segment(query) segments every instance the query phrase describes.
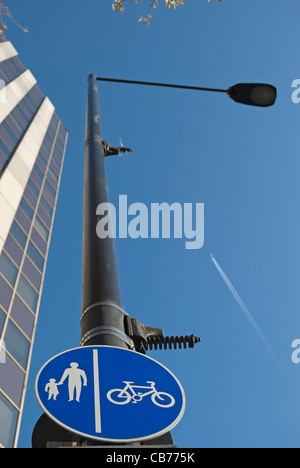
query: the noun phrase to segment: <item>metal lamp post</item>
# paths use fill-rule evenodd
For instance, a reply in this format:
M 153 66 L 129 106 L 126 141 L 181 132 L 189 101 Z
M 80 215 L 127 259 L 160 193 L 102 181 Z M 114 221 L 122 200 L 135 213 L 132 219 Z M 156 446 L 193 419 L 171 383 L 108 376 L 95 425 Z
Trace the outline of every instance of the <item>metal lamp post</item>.
M 96 211 L 99 204 L 109 202 L 109 198 L 104 159 L 104 154 L 100 126 L 100 118 L 96 78 L 94 74 L 88 77 L 88 93 L 86 123 L 85 161 L 84 184 L 84 209 L 83 232 L 83 262 L 82 287 L 81 345 L 106 345 L 134 349 L 133 341 L 126 336 L 124 318 L 127 315 L 122 306 L 119 277 L 114 239 L 109 237 L 100 240 L 96 234 Z

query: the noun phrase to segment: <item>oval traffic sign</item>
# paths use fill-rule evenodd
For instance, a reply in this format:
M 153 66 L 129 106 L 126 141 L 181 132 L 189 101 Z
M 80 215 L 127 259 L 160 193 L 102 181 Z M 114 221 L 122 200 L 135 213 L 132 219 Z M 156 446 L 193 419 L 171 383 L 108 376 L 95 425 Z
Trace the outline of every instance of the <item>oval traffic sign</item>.
M 59 424 L 75 433 L 94 439 L 115 442 L 130 442 L 150 439 L 164 434 L 176 425 L 182 417 L 185 409 L 185 395 L 181 384 L 171 371 L 155 360 L 142 354 L 125 349 L 106 346 L 88 346 L 69 350 L 59 354 L 48 361 L 41 369 L 36 379 L 36 395 L 40 405 L 47 415 Z

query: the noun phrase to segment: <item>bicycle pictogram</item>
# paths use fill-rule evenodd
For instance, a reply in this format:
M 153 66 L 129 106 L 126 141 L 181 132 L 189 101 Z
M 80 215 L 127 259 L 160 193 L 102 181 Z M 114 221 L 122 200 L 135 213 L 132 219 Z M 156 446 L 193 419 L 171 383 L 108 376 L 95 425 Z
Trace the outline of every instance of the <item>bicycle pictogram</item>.
M 146 396 L 151 395 L 151 399 L 153 403 L 157 406 L 164 408 L 168 408 L 172 407 L 175 403 L 175 398 L 171 395 L 165 392 L 161 392 L 157 391 L 155 387 L 156 383 L 152 381 L 146 381 L 151 386 L 142 386 L 134 385 L 134 382 L 124 381 L 122 382 L 126 385 L 123 389 L 117 389 L 119 388 L 112 389 L 107 393 L 107 397 L 110 402 L 119 405 L 125 405 L 131 402 L 136 404 L 142 400 Z M 145 392 L 136 392 L 135 389 L 150 390 Z

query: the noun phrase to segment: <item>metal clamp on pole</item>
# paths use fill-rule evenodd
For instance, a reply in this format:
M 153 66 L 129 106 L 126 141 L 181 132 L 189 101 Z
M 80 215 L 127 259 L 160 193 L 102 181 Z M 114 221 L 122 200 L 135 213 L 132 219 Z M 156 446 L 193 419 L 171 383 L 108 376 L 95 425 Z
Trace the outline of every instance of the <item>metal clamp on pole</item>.
M 145 354 L 148 349 L 152 350 L 154 348 L 155 350 L 160 349 L 178 349 L 194 348 L 196 344 L 201 342 L 201 339 L 193 335 L 164 337 L 164 333 L 162 329 L 150 327 L 144 325 L 136 319 L 127 316 L 125 317 L 126 331 L 128 336 L 133 340 L 136 351 Z
M 135 348 L 133 340 L 131 339 L 124 333 L 120 330 L 114 327 L 110 326 L 100 326 L 94 328 L 90 330 L 82 337 L 80 346 L 85 346 L 86 343 L 93 338 L 98 337 L 101 335 L 110 335 L 122 340 L 126 343 L 131 350 Z

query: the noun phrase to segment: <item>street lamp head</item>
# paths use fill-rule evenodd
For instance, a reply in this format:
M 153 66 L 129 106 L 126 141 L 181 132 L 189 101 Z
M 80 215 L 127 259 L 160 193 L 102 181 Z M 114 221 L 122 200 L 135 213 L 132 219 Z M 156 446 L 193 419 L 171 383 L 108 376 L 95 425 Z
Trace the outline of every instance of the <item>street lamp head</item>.
M 277 90 L 274 86 L 267 84 L 260 84 L 254 83 L 250 84 L 238 84 L 229 88 L 227 91 L 228 96 L 232 98 L 236 102 L 249 105 L 261 107 L 267 107 L 271 106 L 275 103 L 277 96 Z

